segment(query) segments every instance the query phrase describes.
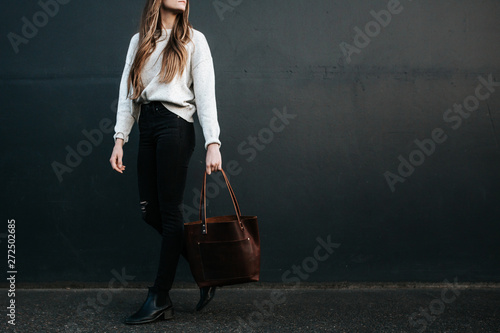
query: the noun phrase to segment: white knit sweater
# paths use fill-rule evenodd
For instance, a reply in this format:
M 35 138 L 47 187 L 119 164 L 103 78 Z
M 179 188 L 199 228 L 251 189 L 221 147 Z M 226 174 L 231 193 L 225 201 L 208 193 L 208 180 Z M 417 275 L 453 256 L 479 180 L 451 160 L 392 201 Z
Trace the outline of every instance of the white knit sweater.
M 114 138 L 122 138 L 127 143 L 134 122 L 139 122 L 140 112 L 140 104 L 155 101 L 161 101 L 166 108 L 189 122 L 194 122 L 193 115 L 197 110 L 205 141 L 205 150 L 210 143 L 216 143 L 220 145 L 219 136 L 220 131 L 217 116 L 215 92 L 215 77 L 212 57 L 208 43 L 204 35 L 196 29 L 192 29 L 191 41 L 186 45 L 188 56 L 186 66 L 181 77 L 177 74 L 170 83 L 159 83 L 159 77 L 161 66 L 162 52 L 168 41 L 172 29 L 164 29 L 154 51 L 148 59 L 141 75 L 145 89 L 137 100 L 131 100 L 127 95 L 127 81 L 130 70 L 138 45 L 139 33 L 135 34 L 131 39 L 128 50 L 125 66 L 120 83 L 118 104 Z

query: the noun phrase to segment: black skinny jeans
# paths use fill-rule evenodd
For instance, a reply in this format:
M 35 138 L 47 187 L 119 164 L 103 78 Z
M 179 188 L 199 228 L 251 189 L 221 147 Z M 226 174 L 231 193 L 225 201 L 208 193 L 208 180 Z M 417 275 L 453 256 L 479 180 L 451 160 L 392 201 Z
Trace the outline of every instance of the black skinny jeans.
M 183 238 L 184 226 L 181 206 L 185 187 L 188 165 L 195 146 L 195 138 L 194 125 L 175 114 L 166 108 L 158 101 L 153 101 L 142 105 L 138 124 L 140 136 L 137 165 L 138 183 L 141 210 L 143 219 L 156 230 L 162 236 L 159 264 L 154 286 L 167 291 L 171 289 L 174 279 L 180 254 L 184 254 L 184 243 Z

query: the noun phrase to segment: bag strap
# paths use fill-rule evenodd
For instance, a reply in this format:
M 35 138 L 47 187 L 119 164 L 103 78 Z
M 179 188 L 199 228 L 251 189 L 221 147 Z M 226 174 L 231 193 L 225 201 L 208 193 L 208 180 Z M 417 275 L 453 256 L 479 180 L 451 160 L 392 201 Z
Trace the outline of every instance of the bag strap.
M 202 190 L 201 188 L 200 198 L 199 213 L 199 217 L 202 223 L 202 234 L 207 234 L 206 213 L 206 178 L 207 174 L 205 170 L 203 179 Z M 224 171 L 221 169 L 225 182 L 231 197 L 236 214 L 238 222 L 242 231 L 244 229 L 243 223 L 241 221 L 241 212 L 236 197 L 228 179 Z M 202 212 L 202 205 L 203 207 L 203 215 Z
M 227 177 L 223 170 L 221 170 L 225 179 L 226 185 L 227 186 L 230 193 L 231 198 L 233 202 L 234 208 L 235 206 L 236 215 L 241 217 L 241 213 L 240 208 L 233 190 Z M 206 173 L 205 171 L 202 187 L 200 194 L 199 216 L 199 219 L 202 220 L 202 202 L 206 202 L 206 197 L 204 197 L 206 184 Z

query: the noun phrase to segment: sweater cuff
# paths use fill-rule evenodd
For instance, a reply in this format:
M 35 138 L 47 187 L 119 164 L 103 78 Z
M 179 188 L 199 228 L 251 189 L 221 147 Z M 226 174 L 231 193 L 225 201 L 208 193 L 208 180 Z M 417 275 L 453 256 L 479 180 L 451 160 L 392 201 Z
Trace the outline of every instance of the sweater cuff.
M 219 144 L 219 149 L 221 145 L 221 142 L 220 141 L 216 139 L 211 139 L 213 140 L 206 141 L 205 146 L 206 151 L 208 149 L 208 145 L 213 144 L 211 143 L 215 143 Z
M 128 136 L 125 136 L 124 133 L 120 132 L 118 132 L 113 135 L 114 142 L 116 143 L 116 139 L 119 138 L 123 139 L 124 140 L 124 144 L 128 142 Z

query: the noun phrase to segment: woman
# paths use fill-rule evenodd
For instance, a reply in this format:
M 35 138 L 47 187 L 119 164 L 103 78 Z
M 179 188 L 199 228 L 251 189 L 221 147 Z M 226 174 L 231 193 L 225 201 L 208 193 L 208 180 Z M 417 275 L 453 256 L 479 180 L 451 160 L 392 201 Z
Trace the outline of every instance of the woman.
M 206 154 L 206 173 L 221 170 L 221 156 L 215 94 L 215 83 L 213 63 L 209 47 L 204 34 L 192 28 L 188 20 L 189 12 L 189 0 L 147 0 L 142 15 L 139 32 L 131 38 L 121 82 L 114 138 L 115 144 L 110 160 L 112 168 L 120 173 L 124 173 L 123 156 L 123 146 L 127 141 L 134 122 L 138 123 L 140 133 L 137 166 L 138 184 L 142 216 L 145 221 L 159 232 L 162 237 L 159 265 L 154 285 L 150 287 L 146 300 L 138 311 L 126 319 L 126 324 L 140 324 L 150 322 L 160 318 L 169 319 L 173 317 L 173 306 L 169 296 L 180 254 L 183 254 L 183 228 L 182 203 L 189 161 L 194 150 L 195 143 L 193 115 L 196 111 L 204 134 Z M 212 298 L 216 289 L 200 288 L 201 297 L 196 309 L 200 311 Z

